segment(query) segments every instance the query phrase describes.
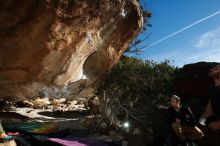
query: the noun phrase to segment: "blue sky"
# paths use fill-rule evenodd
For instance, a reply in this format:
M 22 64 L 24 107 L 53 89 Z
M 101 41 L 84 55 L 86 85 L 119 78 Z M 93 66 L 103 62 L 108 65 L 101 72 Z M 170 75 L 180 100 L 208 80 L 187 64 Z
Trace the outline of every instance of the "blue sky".
M 201 61 L 214 62 L 220 62 L 220 13 L 211 18 L 185 30 L 182 32 L 151 47 L 146 49 L 139 55 L 136 57 L 143 59 L 149 59 L 158 62 L 162 61 L 166 59 L 174 61 L 173 65 L 181 67 L 185 64 L 193 63 Z M 142 5 L 152 12 L 152 17 L 149 21 L 153 26 L 147 30 L 146 34 L 151 34 L 150 38 L 144 42 L 145 45 L 149 45 L 161 39 L 166 36 L 179 30 L 187 26 L 220 10 L 220 0 L 147 0 L 146 5 L 145 4 L 145 0 L 141 0 Z M 144 37 L 143 34 L 139 37 Z

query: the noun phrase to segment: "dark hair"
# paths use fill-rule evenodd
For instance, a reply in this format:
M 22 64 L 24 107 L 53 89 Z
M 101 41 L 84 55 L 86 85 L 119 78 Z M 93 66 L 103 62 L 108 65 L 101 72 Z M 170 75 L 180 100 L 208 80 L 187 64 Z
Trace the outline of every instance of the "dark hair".
M 179 97 L 176 95 L 172 95 L 170 99 L 175 99 L 178 103 L 180 101 L 180 97 Z

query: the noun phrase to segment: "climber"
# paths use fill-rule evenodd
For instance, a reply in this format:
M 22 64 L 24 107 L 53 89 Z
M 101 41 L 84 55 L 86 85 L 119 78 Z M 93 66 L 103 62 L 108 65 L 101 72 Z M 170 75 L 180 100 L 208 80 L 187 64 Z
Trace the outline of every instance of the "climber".
M 200 117 L 200 122 L 201 124 L 205 124 L 207 125 L 214 131 L 220 130 L 220 65 L 218 65 L 210 69 L 210 76 L 214 81 L 214 87 L 212 87 L 210 88 L 208 96 L 209 96 L 209 102 L 204 113 L 203 112 L 201 119 Z
M 194 116 L 189 108 L 185 106 L 180 104 L 180 99 L 178 96 L 174 95 L 172 95 L 170 99 L 170 108 L 168 109 L 169 123 L 173 132 L 176 134 L 182 144 L 187 145 L 188 143 L 192 143 L 192 140 L 196 139 L 200 139 L 203 137 L 203 133 L 196 125 L 196 121 L 194 117 Z

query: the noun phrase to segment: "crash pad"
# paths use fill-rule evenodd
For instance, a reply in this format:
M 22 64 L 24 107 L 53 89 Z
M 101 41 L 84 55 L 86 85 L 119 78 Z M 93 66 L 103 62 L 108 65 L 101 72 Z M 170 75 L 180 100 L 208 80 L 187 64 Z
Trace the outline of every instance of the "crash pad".
M 55 143 L 60 144 L 64 146 L 108 146 L 107 144 L 93 139 L 85 138 L 70 136 L 65 137 L 67 138 L 49 138 L 48 140 Z

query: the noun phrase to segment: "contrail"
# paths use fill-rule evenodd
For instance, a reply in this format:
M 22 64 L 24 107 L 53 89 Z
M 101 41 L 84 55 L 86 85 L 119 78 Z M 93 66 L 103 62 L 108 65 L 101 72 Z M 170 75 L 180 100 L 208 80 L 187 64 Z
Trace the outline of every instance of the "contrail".
M 202 22 L 215 16 L 219 14 L 220 14 L 220 11 L 218 11 L 210 15 L 195 22 L 179 30 L 175 32 L 170 34 L 171 35 L 166 36 L 159 40 L 154 42 L 147 47 L 145 48 L 151 47 L 169 38 L 187 29 L 192 27 L 193 26 Z

